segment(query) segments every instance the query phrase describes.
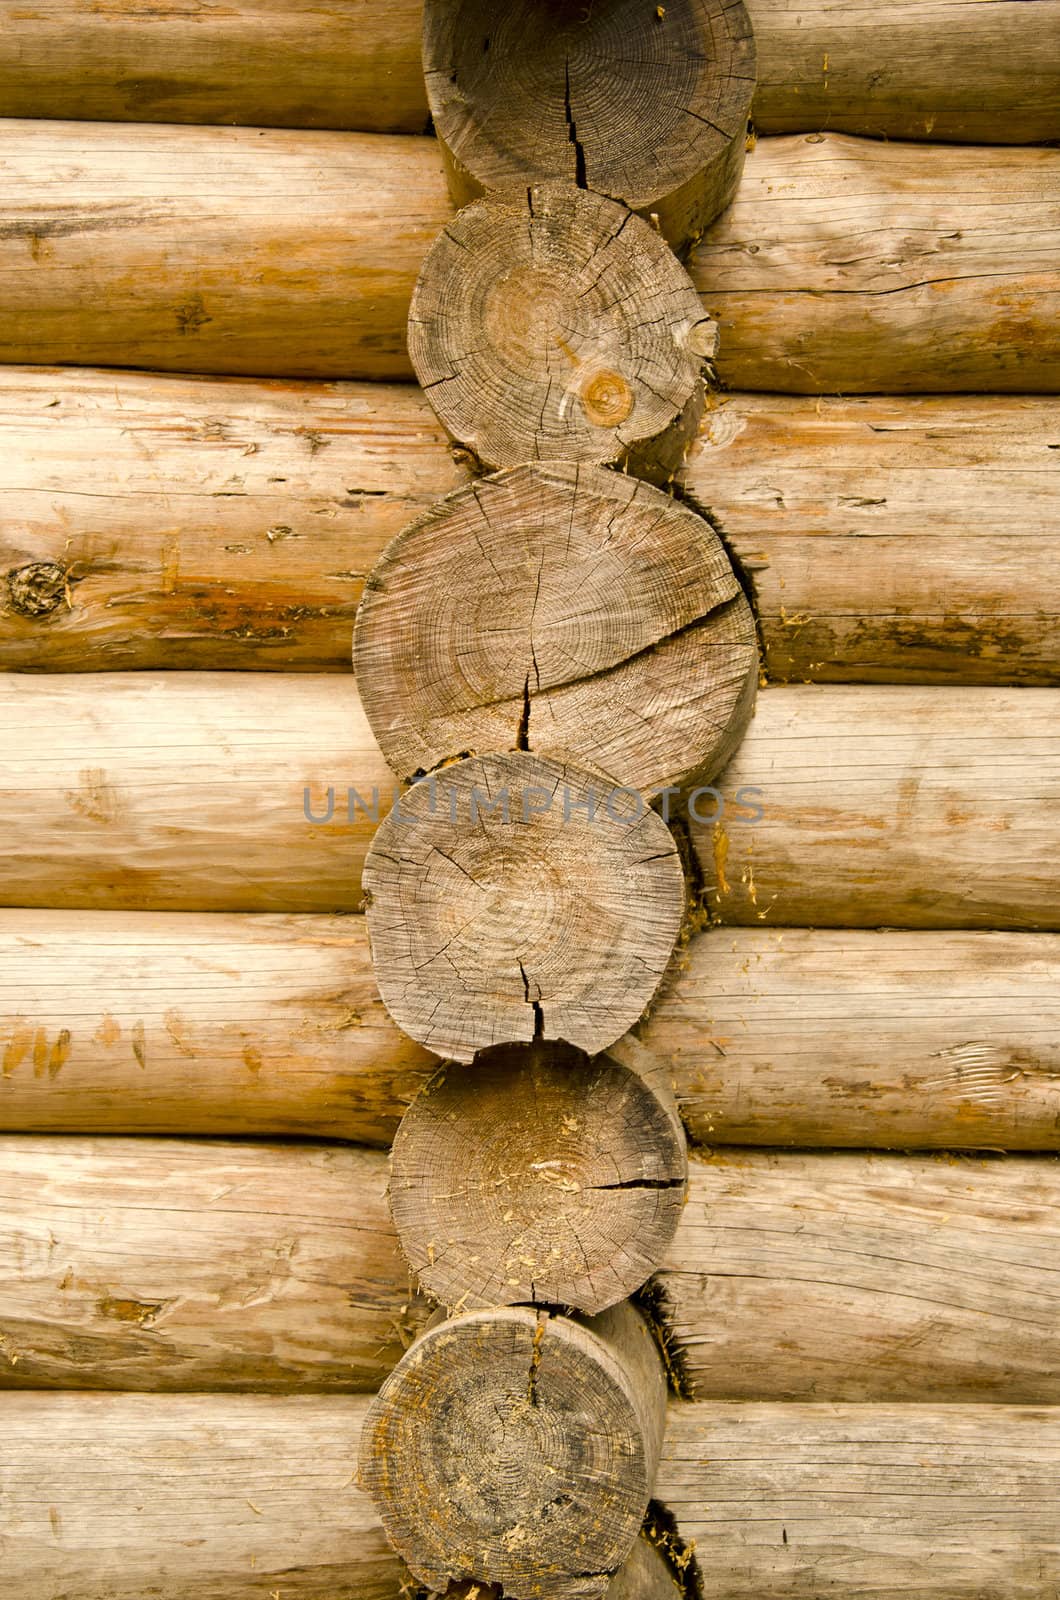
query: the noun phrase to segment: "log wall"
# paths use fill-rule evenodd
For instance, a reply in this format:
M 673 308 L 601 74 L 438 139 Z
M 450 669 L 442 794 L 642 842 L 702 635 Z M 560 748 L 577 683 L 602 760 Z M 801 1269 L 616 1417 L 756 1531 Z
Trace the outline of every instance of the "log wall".
M 389 1146 L 398 1120 L 436 1062 L 400 1033 L 384 1011 L 374 982 L 362 917 L 0 911 L 0 1128 L 14 1132 L 310 1136 Z M 680 954 L 641 1032 L 654 1054 L 671 1065 L 688 1132 L 699 1144 L 1059 1149 L 1060 941 L 1051 935 L 732 928 L 701 934 Z
M 420 132 L 428 117 L 420 60 L 420 3 L 397 0 L 383 14 L 366 5 L 321 9 L 305 0 L 240 0 L 215 13 L 172 3 L 101 11 L 92 0 L 69 0 L 60 9 L 50 0 L 5 0 L 0 7 L 0 107 L 10 116 L 344 128 Z M 1030 143 L 1054 138 L 1059 115 L 1058 9 L 1054 0 L 945 1 L 901 0 L 857 10 L 837 0 L 818 0 L 812 9 L 788 0 L 749 0 L 759 59 L 753 122 L 764 133 L 835 129 L 881 137 L 983 143 Z
M 8 669 L 83 671 L 117 668 L 348 669 L 353 618 L 366 576 L 391 537 L 466 479 L 424 397 L 410 385 L 285 383 L 16 368 L 0 372 L 0 576 L 0 663 Z M 999 397 L 818 400 L 737 394 L 717 397 L 683 475 L 684 492 L 713 516 L 753 586 L 767 673 L 774 680 L 1050 683 L 1060 678 L 1054 548 L 1060 525 L 1054 404 L 1049 399 Z

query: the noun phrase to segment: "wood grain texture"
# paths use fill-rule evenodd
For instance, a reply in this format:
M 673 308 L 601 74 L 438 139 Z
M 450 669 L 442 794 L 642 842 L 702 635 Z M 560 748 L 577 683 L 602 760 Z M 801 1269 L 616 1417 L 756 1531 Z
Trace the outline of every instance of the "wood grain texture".
M 351 784 L 370 802 L 372 787 L 380 787 L 382 815 L 389 806 L 394 783 L 364 720 L 353 682 L 328 675 L 114 673 L 85 676 L 0 675 L 0 717 L 4 754 L 0 783 L 0 807 L 6 842 L 0 860 L 0 901 L 31 906 L 168 909 L 353 911 L 361 906 L 360 868 L 376 823 L 355 805 L 351 821 L 345 789 Z M 327 814 L 329 788 L 337 790 L 331 822 L 307 821 Z
M 888 1600 L 1037 1600 L 1060 1583 L 1060 1412 L 1055 1408 L 972 1405 L 700 1404 L 672 1405 L 656 1493 L 674 1514 L 683 1536 L 695 1540 L 697 1557 L 717 1600 L 811 1600 L 825 1593 Z
M 693 821 L 692 835 L 703 872 L 706 905 L 724 923 L 825 926 L 1055 930 L 1060 928 L 1060 897 L 1053 868 L 1060 817 L 1060 697 L 1054 689 L 930 688 L 816 685 L 769 689 L 760 694 L 749 734 L 716 785 L 726 797 L 757 788 L 761 820 L 750 826 L 735 806 L 718 821 Z M 719 803 L 712 796 L 700 803 L 699 816 L 715 816 Z
M 464 480 L 421 393 L 410 385 L 253 382 L 118 372 L 0 368 L 0 494 L 5 510 L 0 537 L 0 663 L 5 669 L 96 670 L 111 668 L 348 668 L 353 619 L 366 577 L 389 539 Z M 19 597 L 44 568 L 53 580 L 34 606 Z
M 8 1131 L 320 1136 L 388 1146 L 404 1110 L 437 1062 L 398 1031 L 382 1007 L 372 973 L 364 918 L 0 910 L 0 1127 Z M 1060 941 L 1049 934 L 716 929 L 694 939 L 675 962 L 641 1030 L 653 1051 L 671 1063 L 684 1117 L 695 1142 L 778 1145 L 1060 1149 Z
M 10 1137 L 0 1141 L 0 1305 L 0 1384 L 8 1388 L 79 1388 L 144 1390 L 375 1391 L 409 1343 L 410 1280 L 390 1222 L 386 1199 L 387 1166 L 381 1154 L 352 1147 L 105 1139 Z
M 693 1141 L 704 1144 L 1060 1150 L 1060 940 L 1048 934 L 734 928 L 712 930 L 692 942 L 637 1032 L 672 1065 L 683 1115 Z
M 4 179 L 0 226 L 0 355 L 5 362 L 85 364 L 228 374 L 257 373 L 314 377 L 390 377 L 410 375 L 404 332 L 411 291 L 427 245 L 450 214 L 439 152 L 432 140 L 373 135 L 14 120 L 0 123 L 0 158 Z
M 684 489 L 712 513 L 752 585 L 768 675 L 776 681 L 956 682 L 1046 684 L 1060 680 L 1058 549 L 1060 545 L 1060 434 L 1055 401 L 1022 397 L 929 397 L 816 399 L 742 394 L 718 397 L 683 474 Z
M 152 0 L 152 4 L 99 4 L 97 0 L 5 0 L 0 7 L 0 105 L 5 116 L 81 118 L 104 122 L 219 123 L 422 133 L 428 117 L 420 56 L 420 0 L 389 0 L 384 11 L 365 0 L 235 0 L 222 6 L 189 5 L 186 0 Z
M 340 1146 L 8 1135 L 0 1140 L 0 1283 L 0 1388 L 184 1391 L 359 1392 L 379 1387 L 428 1320 L 428 1302 L 414 1294 L 384 1200 L 388 1167 L 384 1153 Z M 1060 1165 L 1054 1155 L 1001 1157 L 716 1149 L 690 1164 L 688 1201 L 660 1267 L 662 1302 L 683 1382 L 698 1398 L 1057 1403 L 1059 1393 Z M 440 1259 L 450 1238 L 443 1229 L 433 1243 Z
M 382 14 L 365 0 L 348 0 L 322 7 L 311 0 L 239 0 L 221 10 L 194 8 L 176 1 L 101 9 L 98 0 L 4 0 L 0 7 L 0 104 L 10 117 L 80 117 L 98 121 L 222 123 L 417 132 L 425 126 L 427 109 L 420 55 L 420 0 L 394 0 Z M 752 116 L 760 132 L 775 133 L 832 129 L 889 138 L 1021 144 L 1053 139 L 1059 114 L 1058 3 L 1048 0 L 900 0 L 854 8 L 843 0 L 818 0 L 811 8 L 792 0 L 748 0 L 759 62 Z
M 387 542 L 465 480 L 424 397 L 411 385 L 282 383 L 25 368 L 0 370 L 0 665 L 8 669 L 77 671 L 107 668 L 251 668 L 347 670 L 354 611 L 367 575 Z M 1048 683 L 1060 677 L 1053 583 L 1060 499 L 1051 489 L 1060 469 L 1053 401 L 1010 396 L 831 400 L 742 394 L 719 397 L 684 472 L 684 489 L 713 514 L 753 585 L 769 674 L 780 679 Z M 41 568 L 54 569 L 52 586 L 34 609 L 16 603 L 12 590 Z
M 692 1162 L 688 1204 L 660 1275 L 686 1382 L 695 1398 L 947 1402 L 981 1400 L 1056 1404 L 1060 1399 L 1060 1164 L 1055 1157 L 970 1157 L 822 1152 L 717 1151 Z
M 381 817 L 390 805 L 393 781 L 367 729 L 353 679 L 328 675 L 114 673 L 92 676 L 0 674 L 0 828 L 0 903 L 38 908 L 167 910 L 350 911 L 361 905 L 360 868 L 374 829 L 372 790 L 378 788 Z M 1057 692 L 1049 689 L 930 688 L 819 685 L 768 688 L 738 754 L 716 783 L 727 809 L 717 825 L 718 796 L 699 795 L 693 827 L 709 909 L 729 924 L 1057 929 L 1060 917 L 1051 865 L 1056 856 Z
M 284 1600 L 401 1600 L 403 1576 L 368 1497 L 356 1484 L 357 1449 L 368 1401 L 354 1397 L 136 1396 L 7 1394 L 0 1397 L 0 1478 L 5 1490 L 0 1512 L 6 1583 L 24 1600 L 155 1600 L 273 1600 L 278 1591 Z
M 708 311 L 719 323 L 718 374 L 730 387 L 795 393 L 1056 392 L 1060 385 L 1060 151 L 1053 149 L 969 149 L 869 141 L 817 134 L 761 140 L 749 158 L 736 200 L 694 250 L 689 268 Z

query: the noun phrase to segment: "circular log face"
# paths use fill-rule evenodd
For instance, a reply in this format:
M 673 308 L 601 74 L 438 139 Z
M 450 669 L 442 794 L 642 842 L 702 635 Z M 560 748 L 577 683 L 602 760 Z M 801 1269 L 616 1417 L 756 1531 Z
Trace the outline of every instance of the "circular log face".
M 449 432 L 489 469 L 550 457 L 623 466 L 661 482 L 674 475 L 696 431 L 704 407 L 703 359 L 714 352 L 716 326 L 706 315 L 690 278 L 657 233 L 625 207 L 567 184 L 550 184 L 480 201 L 461 212 L 444 230 L 427 256 L 412 299 L 408 333 L 409 355 L 428 398 Z
M 742 155 L 755 75 L 754 45 L 749 18 L 740 0 L 667 0 L 665 7 L 641 0 L 530 0 L 499 6 L 487 0 L 426 0 L 424 27 L 424 64 L 433 124 L 451 159 L 456 201 L 504 184 L 559 177 L 626 202 L 635 210 L 658 214 L 665 235 L 678 245 L 703 229 L 731 197 Z
M 381 997 L 400 1028 L 438 1054 L 467 1062 L 482 1047 L 534 1038 L 563 1039 L 592 1054 L 610 1047 L 640 1016 L 655 992 L 679 930 L 684 900 L 683 873 L 674 840 L 660 817 L 629 791 L 615 790 L 575 767 L 520 752 L 459 762 L 410 790 L 377 830 L 364 869 L 369 937 Z
M 591 1059 L 568 1045 L 531 1044 L 499 1046 L 481 1053 L 470 1067 L 447 1063 L 421 1092 L 402 1120 L 392 1151 L 391 1208 L 402 1247 L 424 1290 L 455 1310 L 536 1301 L 595 1313 L 634 1293 L 659 1266 L 675 1231 L 684 1201 L 687 1163 L 683 1131 L 675 1110 L 639 1074 L 605 1055 Z
M 459 755 L 522 748 L 565 756 L 647 795 L 714 775 L 732 755 L 751 714 L 758 672 L 754 620 L 719 538 L 702 518 L 645 484 L 603 469 L 556 464 L 518 467 L 462 489 L 393 541 L 371 575 L 357 618 L 353 659 L 361 700 L 386 759 L 403 779 L 432 770 Z
M 449 1581 L 470 1578 L 499 1584 L 508 1600 L 603 1596 L 611 1576 L 634 1548 L 650 1495 L 665 1414 L 665 1380 L 649 1331 L 638 1314 L 625 1305 L 588 1326 L 523 1307 L 459 1316 L 428 1331 L 403 1358 L 374 1401 L 361 1438 L 361 1480 L 376 1500 L 389 1539 L 419 1581 L 444 1594 Z

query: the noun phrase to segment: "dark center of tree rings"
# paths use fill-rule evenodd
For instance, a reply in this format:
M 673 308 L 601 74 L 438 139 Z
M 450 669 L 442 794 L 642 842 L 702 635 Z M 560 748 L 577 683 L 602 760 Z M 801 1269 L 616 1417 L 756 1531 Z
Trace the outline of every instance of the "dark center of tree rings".
M 426 257 L 411 303 L 408 337 L 410 355 L 420 382 L 448 432 L 490 469 L 545 457 L 620 465 L 661 484 L 675 475 L 704 409 L 703 361 L 714 352 L 716 330 L 687 274 L 656 232 L 623 206 L 568 185 L 553 183 L 492 196 L 466 208 L 444 230 Z
M 594 1059 L 564 1043 L 503 1045 L 481 1052 L 470 1066 L 447 1062 L 414 1100 L 398 1130 L 392 1151 L 391 1209 L 402 1248 L 424 1291 L 454 1311 L 535 1301 L 596 1314 L 636 1291 L 659 1265 L 673 1237 L 684 1202 L 687 1168 L 684 1134 L 669 1085 L 660 1069 L 649 1076 L 621 1054 L 626 1041 Z
M 678 250 L 697 237 L 731 200 L 740 175 L 755 75 L 755 52 L 749 16 L 738 0 L 569 0 L 425 0 L 423 61 L 434 126 L 445 150 L 454 200 L 460 206 L 490 190 L 557 177 L 621 201 L 647 217 L 657 216 L 663 235 Z
M 715 775 L 732 754 L 748 722 L 758 679 L 754 620 L 722 544 L 706 521 L 648 485 L 603 469 L 552 463 L 511 469 L 460 490 L 392 541 L 368 580 L 355 626 L 354 665 L 363 705 L 381 749 L 395 772 L 406 781 L 465 753 L 524 749 L 567 757 L 649 797 Z
M 452 1579 L 496 1583 L 511 1600 L 547 1595 L 552 1600 L 604 1600 L 610 1579 L 634 1550 L 649 1501 L 665 1424 L 666 1384 L 658 1352 L 644 1319 L 626 1302 L 585 1323 L 522 1306 L 465 1314 L 437 1324 L 405 1355 L 372 1404 L 362 1436 L 361 1479 L 379 1507 L 387 1535 L 418 1581 L 443 1594 Z
M 459 761 L 411 788 L 377 829 L 363 870 L 369 935 L 380 997 L 406 1034 L 442 1056 L 464 1061 L 494 1043 L 563 1039 L 591 1054 L 607 1049 L 640 1018 L 658 986 L 677 937 L 685 901 L 681 861 L 669 829 L 635 792 L 619 789 L 578 767 L 522 752 Z

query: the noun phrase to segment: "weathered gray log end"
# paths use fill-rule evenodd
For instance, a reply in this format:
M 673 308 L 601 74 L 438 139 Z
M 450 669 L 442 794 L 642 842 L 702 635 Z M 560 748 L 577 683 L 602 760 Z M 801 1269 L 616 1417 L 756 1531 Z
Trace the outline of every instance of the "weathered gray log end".
M 457 491 L 392 541 L 371 574 L 357 615 L 353 660 L 362 702 L 385 758 L 403 780 L 430 771 L 462 754 L 523 749 L 572 759 L 648 796 L 712 776 L 731 758 L 749 722 L 759 677 L 754 618 L 721 541 L 705 520 L 653 487 L 602 468 L 551 462 L 512 468 Z
M 730 200 L 739 178 L 755 77 L 755 50 L 750 20 L 741 0 L 667 0 L 665 7 L 642 0 L 597 0 L 583 5 L 564 0 L 536 0 L 532 5 L 498 6 L 487 0 L 427 0 L 424 13 L 424 67 L 433 122 L 447 155 L 453 196 L 459 206 L 492 188 L 561 176 L 656 218 L 663 234 L 677 249 L 696 236 Z
M 631 1295 L 659 1267 L 676 1230 L 685 1199 L 687 1158 L 683 1128 L 664 1074 L 647 1077 L 608 1054 L 592 1058 L 566 1044 L 531 1043 L 500 1046 L 481 1052 L 470 1067 L 447 1062 L 429 1082 L 404 1116 L 393 1147 L 390 1203 L 402 1247 L 424 1290 L 455 1310 L 520 1303 L 569 1306 L 592 1315 Z
M 646 1321 L 626 1302 L 585 1323 L 522 1306 L 471 1313 L 438 1323 L 412 1347 L 373 1401 L 361 1440 L 360 1478 L 377 1503 L 388 1537 L 417 1580 L 439 1593 L 465 1579 L 498 1585 L 507 1600 L 603 1600 L 613 1575 L 634 1550 L 651 1495 L 666 1417 L 666 1383 L 659 1355 Z
M 370 944 L 381 997 L 399 1027 L 442 1057 L 468 1062 L 476 1051 L 500 1043 L 562 1039 L 592 1054 L 608 1048 L 642 1016 L 662 977 L 679 932 L 685 901 L 684 877 L 676 842 L 662 819 L 631 791 L 617 789 L 580 768 L 521 751 L 460 761 L 408 790 L 375 833 L 363 873 Z
M 621 204 L 566 183 L 549 183 L 494 195 L 468 207 L 447 225 L 426 257 L 411 303 L 408 337 L 410 358 L 430 402 L 452 436 L 490 469 L 548 457 L 617 465 L 661 483 L 674 477 L 695 434 L 704 410 L 703 362 L 715 352 L 716 332 L 688 275 L 656 231 Z

